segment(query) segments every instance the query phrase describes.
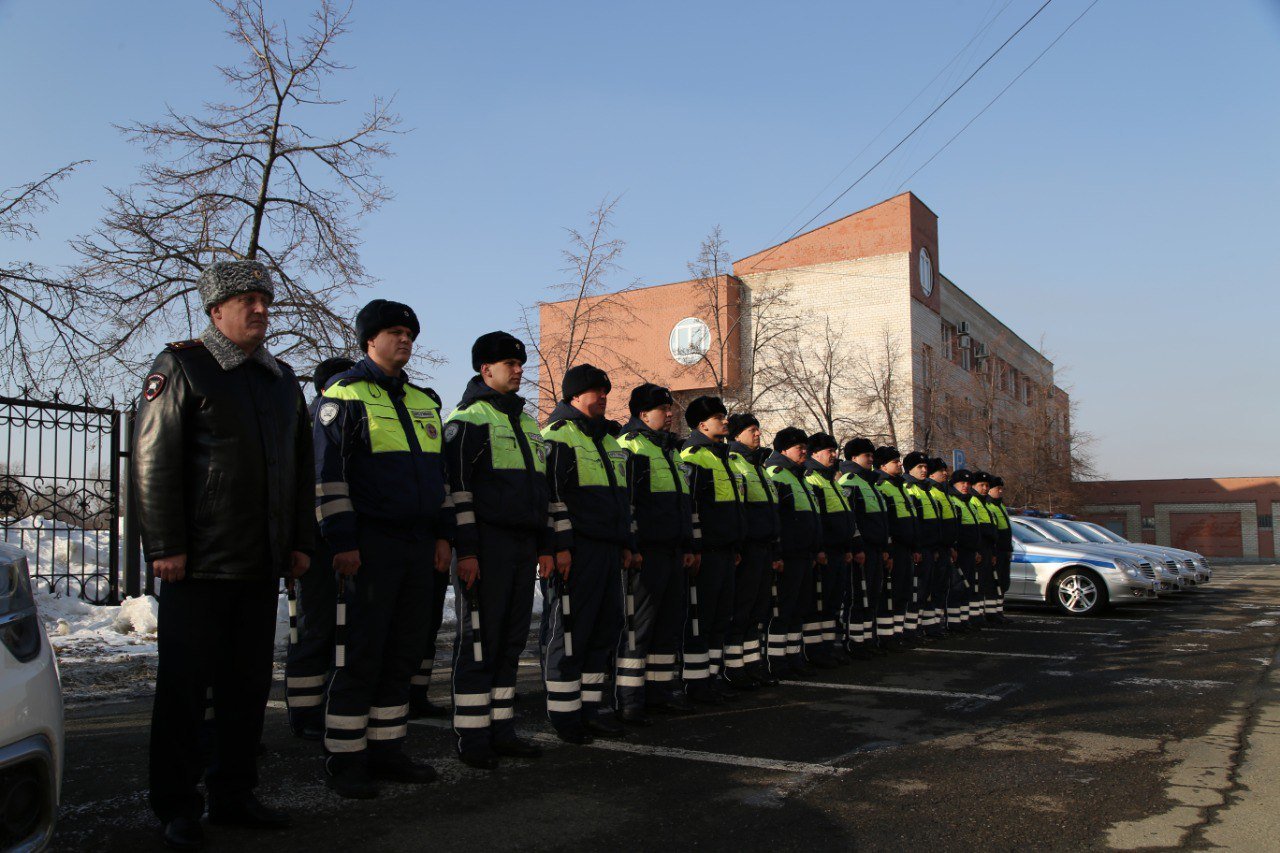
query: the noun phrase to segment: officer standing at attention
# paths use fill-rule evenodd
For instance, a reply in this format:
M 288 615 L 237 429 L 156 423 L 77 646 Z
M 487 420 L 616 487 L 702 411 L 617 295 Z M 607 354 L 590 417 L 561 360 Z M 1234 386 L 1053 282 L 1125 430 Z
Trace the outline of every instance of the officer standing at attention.
M 904 459 L 904 489 L 913 504 L 918 526 L 921 558 L 917 566 L 917 581 L 916 594 L 920 631 L 924 637 L 935 639 L 943 636 L 941 625 L 942 616 L 934 599 L 935 567 L 936 554 L 941 544 L 943 535 L 940 513 L 932 496 L 932 491 L 927 485 L 928 456 L 920 451 L 911 451 Z
M 456 575 L 453 582 L 457 627 L 453 658 L 453 720 L 460 760 L 479 769 L 495 769 L 499 756 L 527 758 L 540 756 L 542 750 L 516 736 L 514 706 L 519 657 L 528 643 L 536 572 L 549 576 L 553 566 L 554 531 L 550 525 L 550 490 L 546 475 L 546 447 L 535 420 L 524 412 L 525 401 L 519 394 L 526 354 L 524 343 L 506 332 L 496 331 L 480 336 L 471 347 L 474 375 L 445 425 L 445 451 L 455 514 Z M 473 610 L 479 624 L 478 634 L 472 627 Z
M 828 560 L 822 549 L 822 528 L 816 505 L 816 498 L 807 483 L 804 465 L 808 457 L 807 436 L 799 428 L 787 427 L 778 432 L 773 442 L 774 452 L 766 461 L 766 469 L 778 496 L 780 540 L 779 548 L 783 563 L 774 615 L 768 626 L 768 663 L 771 674 L 778 678 L 814 676 L 815 671 L 805 660 L 802 639 L 804 619 L 812 604 L 807 595 L 813 591 L 814 564 Z
M 275 289 L 268 268 L 254 260 L 213 263 L 200 274 L 197 291 L 211 322 L 199 339 L 169 344 L 156 359 L 144 383 L 136 421 L 132 459 L 143 548 L 160 583 L 157 674 L 150 743 L 150 805 L 164 826 L 164 842 L 173 849 L 194 850 L 202 847 L 204 801 L 197 787 L 207 765 L 199 742 L 207 693 L 214 685 L 214 753 L 205 778 L 210 822 L 272 829 L 290 825 L 288 814 L 262 805 L 252 793 L 257 784 L 256 757 L 271 680 L 279 578 L 300 576 L 307 570 L 313 545 L 311 443 L 306 407 L 291 368 L 271 355 L 264 343 Z
M 296 620 L 297 640 L 291 640 L 287 650 L 285 673 L 289 725 L 294 735 L 306 740 L 319 741 L 324 735 L 324 696 L 332 670 L 334 654 L 336 581 L 332 568 L 332 555 L 323 544 L 323 539 L 317 535 L 312 562 L 316 569 L 293 581 L 298 609 Z M 332 377 L 347 370 L 355 364 L 351 359 L 340 357 L 323 360 L 313 371 L 313 381 L 317 394 L 309 408 L 310 423 L 314 424 L 316 411 L 321 403 L 322 394 Z M 311 459 L 306 468 L 311 469 Z
M 679 686 L 677 663 L 685 617 L 686 576 L 696 568 L 698 532 L 693 525 L 689 485 L 678 461 L 679 441 L 670 431 L 674 401 L 667 388 L 645 382 L 632 390 L 628 404 L 632 418 L 624 427 L 619 442 L 630 453 L 628 477 L 636 523 L 637 562 L 623 579 L 634 608 L 631 627 L 621 635 L 618 653 L 617 690 L 621 720 L 636 725 L 649 725 L 647 711 L 684 714 L 696 710 Z
M 739 563 L 746 530 L 740 476 L 729 463 L 727 411 L 718 397 L 701 396 L 690 403 L 684 415 L 692 433 L 681 451 L 681 460 L 690 484 L 695 522 L 701 532 L 701 561 L 693 585 L 699 629 L 697 636 L 692 631 L 692 617 L 688 621 L 690 628 L 686 633 L 685 660 L 687 693 L 695 701 L 715 703 L 724 701 L 728 693 L 720 676 L 725 646 L 733 614 L 736 567 Z M 704 653 L 708 655 L 708 671 L 704 676 L 698 668 Z
M 548 445 L 548 478 L 550 483 L 555 556 L 554 573 L 543 580 L 545 638 L 544 661 L 548 716 L 560 740 L 576 744 L 590 743 L 592 735 L 623 737 L 626 733 L 605 704 L 605 697 L 613 698 L 613 687 L 607 683 L 623 624 L 622 573 L 632 567 L 634 536 L 626 472 L 628 454 L 611 434 L 605 415 L 611 383 L 605 372 L 587 363 L 567 369 L 562 380 L 562 401 L 555 407 L 542 434 Z
M 959 522 L 956 565 L 964 581 L 966 624 L 970 631 L 981 631 L 982 607 L 979 578 L 982 542 L 977 520 L 970 504 L 972 472 L 961 467 L 951 475 L 948 493 Z
M 415 783 L 431 782 L 437 776 L 430 766 L 410 759 L 402 749 L 407 735 L 409 684 L 428 644 L 426 613 L 435 584 L 442 583 L 450 562 L 453 512 L 444 463 L 438 395 L 409 383 L 404 370 L 421 327 L 408 305 L 375 298 L 356 315 L 356 335 L 367 355 L 327 386 L 315 424 L 316 510 L 322 535 L 333 552 L 333 566 L 345 590 L 347 631 L 344 661 L 337 667 L 327 695 L 325 743 L 328 784 L 340 796 L 367 799 L 378 795 L 375 780 Z
M 806 645 L 809 660 L 823 669 L 852 662 L 844 648 L 848 629 L 838 635 L 837 624 L 847 617 L 845 603 L 853 587 L 855 522 L 853 513 L 835 479 L 837 474 L 838 444 L 829 434 L 819 432 L 810 436 L 807 443 L 806 480 L 814 496 L 823 532 L 823 550 L 827 558 L 826 563 L 815 566 L 815 581 L 821 583 L 821 590 L 815 589 L 815 610 L 820 643 Z
M 945 631 L 964 632 L 967 619 L 966 599 L 964 595 L 964 582 L 956 566 L 960 521 L 946 488 L 948 479 L 948 466 L 941 457 L 932 457 L 927 466 L 928 478 L 925 482 L 937 507 L 940 521 L 941 539 L 935 560 L 935 575 L 933 587 L 933 595 L 944 621 Z
M 777 679 L 769 673 L 765 663 L 762 629 L 771 615 L 773 585 L 783 565 L 778 548 L 778 521 L 776 492 L 764 466 L 770 451 L 762 447 L 762 433 L 757 419 L 751 413 L 736 413 L 728 418 L 729 460 L 731 466 L 742 478 L 747 527 L 740 564 L 736 576 L 733 618 L 726 647 L 725 678 L 735 688 L 750 689 L 754 686 L 776 685 Z M 734 662 L 740 658 L 742 665 L 741 669 Z
M 886 501 L 892 538 L 891 553 L 893 564 L 891 580 L 893 597 L 895 644 L 913 640 L 918 628 L 918 611 L 916 607 L 916 568 L 921 558 L 918 524 L 912 503 L 904 491 L 903 467 L 900 454 L 896 447 L 883 446 L 876 449 L 874 458 L 879 474 L 877 488 Z
M 1011 562 L 1013 548 L 1011 526 L 1007 510 L 1003 502 L 1004 481 L 1001 477 L 991 476 L 987 495 L 988 505 L 996 531 L 996 543 L 995 548 L 997 587 L 996 622 L 1009 622 L 1004 615 L 1004 598 L 1010 584 Z
M 874 445 L 868 438 L 853 438 L 842 448 L 845 461 L 840 464 L 841 473 L 838 481 L 853 511 L 865 561 L 862 566 L 863 600 L 852 602 L 860 617 L 862 632 L 853 634 L 853 640 L 866 648 L 860 655 L 855 648 L 855 655 L 864 658 L 872 654 L 885 654 L 882 643 L 892 639 L 894 623 L 888 578 L 891 564 L 889 549 L 891 541 L 887 507 L 883 496 L 876 487 L 878 476 L 874 470 Z
M 990 475 L 982 470 L 972 473 L 969 504 L 975 518 L 980 539 L 978 566 L 979 591 L 982 604 L 983 621 L 995 622 L 998 595 L 996 553 L 998 539 L 996 525 L 986 497 L 989 489 Z

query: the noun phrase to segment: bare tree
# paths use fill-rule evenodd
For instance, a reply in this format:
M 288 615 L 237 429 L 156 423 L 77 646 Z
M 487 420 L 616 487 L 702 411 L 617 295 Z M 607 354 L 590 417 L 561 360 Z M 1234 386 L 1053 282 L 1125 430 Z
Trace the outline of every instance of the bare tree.
M 278 282 L 270 344 L 278 355 L 309 361 L 354 347 L 345 311 L 356 291 L 372 282 L 359 256 L 357 220 L 392 197 L 373 168 L 391 153 L 387 141 L 400 122 L 387 101 L 377 98 L 353 128 L 330 136 L 313 129 L 333 123 L 325 114 L 344 103 L 324 96 L 323 85 L 330 76 L 348 69 L 333 57 L 334 44 L 348 31 L 349 11 L 322 0 L 301 36 L 268 19 L 262 0 L 213 0 L 228 22 L 227 36 L 245 53 L 241 63 L 218 68 L 234 97 L 228 101 L 205 104 L 201 115 L 184 114 L 169 106 L 161 121 L 133 123 L 119 128 L 152 157 L 134 187 L 110 191 L 109 209 L 97 229 L 73 243 L 84 259 L 77 269 L 82 288 L 96 298 L 103 320 L 104 348 L 133 370 L 146 358 L 158 337 L 195 337 L 207 322 L 195 289 L 201 268 L 217 260 L 256 259 L 270 266 Z
M 99 341 L 90 331 L 92 327 L 80 313 L 83 303 L 81 291 L 64 277 L 30 261 L 0 262 L 0 339 L 5 343 L 1 364 L 10 383 L 30 387 L 51 384 L 57 389 L 67 380 L 75 382 L 86 394 L 93 383 L 86 366 L 89 356 L 100 350 Z M 0 192 L 0 240 L 32 240 L 39 235 L 32 219 L 58 201 L 55 186 L 87 161 L 76 161 L 47 173 L 32 181 Z
M 794 424 L 802 426 L 808 431 L 822 431 L 837 437 L 852 427 L 856 420 L 847 412 L 847 398 L 851 391 L 848 368 L 851 355 L 850 349 L 845 343 L 843 333 L 827 317 L 821 336 L 793 334 L 774 352 L 773 368 L 777 373 L 782 399 L 794 414 L 804 413 L 804 419 Z
M 565 280 L 547 288 L 558 298 L 522 307 L 519 332 L 534 353 L 537 368 L 526 373 L 526 382 L 536 388 L 540 410 L 549 412 L 558 398 L 563 375 L 568 368 L 583 362 L 594 362 L 614 373 L 621 371 L 629 377 L 639 377 L 638 368 L 619 346 L 633 340 L 628 328 L 637 318 L 623 294 L 634 288 L 634 283 L 610 292 L 610 276 L 619 270 L 618 261 L 626 242 L 611 235 L 613 214 L 619 199 L 606 197 L 589 213 L 587 226 L 581 230 L 568 228 L 569 246 L 563 252 Z
M 899 445 L 900 431 L 903 427 L 910 428 L 909 413 L 913 395 L 910 357 L 897 335 L 885 328 L 879 339 L 855 348 L 847 364 L 849 388 L 854 407 L 850 422 L 852 430 L 875 441 L 882 441 L 894 446 Z
M 755 411 L 761 400 L 785 383 L 785 376 L 776 369 L 773 356 L 798 330 L 799 319 L 790 300 L 787 284 L 749 288 L 733 276 L 733 262 L 718 224 L 700 244 L 697 256 L 687 265 L 697 294 L 696 314 L 708 324 L 710 335 L 703 345 L 691 351 L 699 359 L 681 368 L 678 375 L 702 370 L 711 381 L 711 389 L 730 407 L 739 411 Z

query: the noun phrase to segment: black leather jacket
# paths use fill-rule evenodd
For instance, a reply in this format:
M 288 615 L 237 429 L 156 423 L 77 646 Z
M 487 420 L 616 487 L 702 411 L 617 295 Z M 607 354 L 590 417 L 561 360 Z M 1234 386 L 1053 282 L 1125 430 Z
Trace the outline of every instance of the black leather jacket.
M 314 486 L 310 424 L 303 397 L 292 369 L 280 361 L 280 377 L 252 359 L 225 371 L 201 342 L 172 343 L 156 358 L 146 382 L 135 422 L 132 460 L 137 511 L 147 561 L 186 553 L 186 576 L 201 579 L 268 579 L 282 576 L 289 570 L 291 550 L 311 553 L 314 533 Z

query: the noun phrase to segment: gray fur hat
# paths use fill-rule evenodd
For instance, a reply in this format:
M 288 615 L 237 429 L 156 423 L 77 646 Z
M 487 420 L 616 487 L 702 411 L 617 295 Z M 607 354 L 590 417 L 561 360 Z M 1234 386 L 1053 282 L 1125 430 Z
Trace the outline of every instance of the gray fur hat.
M 198 282 L 198 289 L 205 312 L 232 297 L 245 292 L 258 291 L 266 294 L 269 299 L 274 300 L 274 284 L 269 269 L 260 261 L 218 261 L 204 268 Z

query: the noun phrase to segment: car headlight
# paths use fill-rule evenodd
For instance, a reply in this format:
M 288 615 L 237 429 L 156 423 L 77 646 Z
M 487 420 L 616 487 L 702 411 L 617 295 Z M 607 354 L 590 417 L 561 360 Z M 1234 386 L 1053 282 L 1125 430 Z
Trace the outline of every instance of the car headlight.
M 33 659 L 39 651 L 41 634 L 35 602 L 28 573 L 26 556 L 14 560 L 0 559 L 0 641 L 20 663 Z
M 1122 572 L 1126 576 L 1132 578 L 1141 578 L 1142 574 L 1141 570 L 1135 563 L 1122 559 L 1115 559 L 1116 568 Z

